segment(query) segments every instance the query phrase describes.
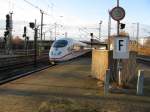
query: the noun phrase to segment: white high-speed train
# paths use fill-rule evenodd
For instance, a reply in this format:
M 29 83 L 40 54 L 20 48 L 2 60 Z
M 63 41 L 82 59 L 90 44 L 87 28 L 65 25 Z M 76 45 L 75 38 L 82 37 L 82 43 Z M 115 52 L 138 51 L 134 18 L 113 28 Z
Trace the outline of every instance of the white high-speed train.
M 49 52 L 49 58 L 50 62 L 56 62 L 65 61 L 75 58 L 84 54 L 90 51 L 91 50 L 87 49 L 86 50 L 87 44 L 77 41 L 71 38 L 62 38 L 60 39 L 55 41 L 52 45 Z

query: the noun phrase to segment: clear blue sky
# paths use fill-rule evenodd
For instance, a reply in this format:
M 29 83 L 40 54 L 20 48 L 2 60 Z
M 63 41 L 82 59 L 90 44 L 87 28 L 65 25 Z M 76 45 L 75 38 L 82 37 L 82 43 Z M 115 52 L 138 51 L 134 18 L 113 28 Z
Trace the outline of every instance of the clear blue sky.
M 59 12 L 67 14 L 67 16 L 73 16 L 78 17 L 78 18 L 83 20 L 84 21 L 92 21 L 94 22 L 100 20 L 107 20 L 108 16 L 108 9 L 112 9 L 116 4 L 116 1 L 118 0 L 26 0 L 41 8 L 42 9 L 47 10 L 48 4 L 50 8 L 52 3 L 54 4 L 53 10 L 53 13 L 59 13 Z M 126 14 L 125 21 L 128 22 L 141 22 L 139 23 L 150 25 L 150 20 L 149 22 L 150 14 L 150 0 L 120 0 L 120 6 L 121 6 L 126 10 Z M 18 18 L 23 19 L 23 15 L 29 18 L 31 15 L 31 13 L 34 18 L 36 14 L 37 13 L 32 12 L 35 9 L 28 4 L 23 1 L 25 0 L 0 0 L 0 4 L 1 8 L 0 15 L 1 13 L 0 19 L 5 19 L 5 14 L 7 13 L 12 9 L 14 13 L 14 16 L 18 15 L 17 19 Z M 49 7 L 49 12 L 50 13 L 51 13 L 50 10 L 51 11 Z M 30 13 L 29 10 L 30 9 L 31 12 Z M 12 8 L 9 7 L 13 6 L 12 7 Z M 38 17 L 40 14 L 37 16 Z
M 107 13 L 108 9 L 112 9 L 116 4 L 116 0 L 53 0 L 53 1 L 56 6 L 56 8 L 62 9 L 62 10 L 71 14 L 79 17 L 85 20 L 87 19 L 95 21 L 93 20 L 96 20 L 100 19 L 104 20 L 108 18 L 108 17 Z M 150 0 L 120 0 L 120 6 L 122 6 L 126 11 L 126 16 L 125 20 L 127 20 L 129 22 L 139 22 L 143 24 L 149 24 L 150 26 L 150 19 L 149 21 L 150 16 L 150 12 L 149 14 L 150 8 Z
M 112 10 L 111 9 L 116 6 L 116 4 L 117 0 L 26 0 L 32 3 L 33 5 L 37 6 L 48 13 L 54 16 L 48 16 L 44 15 L 44 23 L 49 23 L 54 24 L 55 22 L 62 23 L 65 25 L 76 25 L 80 26 L 80 24 L 90 24 L 97 25 L 98 28 L 98 24 L 101 19 L 103 22 L 102 27 L 103 33 L 102 31 L 103 35 L 107 35 L 107 28 L 108 14 L 108 10 Z M 3 20 L 2 24 L 0 26 L 2 27 L 0 28 L 5 27 L 5 16 L 9 11 L 13 11 L 13 20 L 16 21 L 23 21 L 21 27 L 21 24 L 14 24 L 14 33 L 18 33 L 18 34 L 22 35 L 22 30 L 25 22 L 26 20 L 26 26 L 29 21 L 34 21 L 36 18 L 39 24 L 40 22 L 40 11 L 32 6 L 25 2 L 25 0 L 0 0 L 0 8 L 1 6 L 0 14 L 0 18 L 1 22 Z M 131 23 L 135 23 L 138 22 L 140 23 L 140 28 L 143 24 L 146 25 L 143 29 L 145 28 L 147 31 L 144 32 L 150 32 L 150 4 L 150 0 L 120 0 L 120 6 L 124 8 L 126 12 L 126 14 L 125 18 L 122 22 L 129 23 L 130 23 L 129 29 L 131 30 L 132 36 L 136 29 L 135 27 L 132 31 L 132 28 Z M 70 31 L 67 31 L 67 32 L 73 32 L 75 34 L 79 32 L 76 28 L 76 32 L 72 27 L 73 30 L 71 31 L 71 29 L 66 29 Z M 115 33 L 115 29 L 116 25 L 112 26 Z M 143 34 L 141 29 L 140 35 L 141 34 Z M 61 19 L 60 16 L 64 16 Z M 115 23 L 115 21 L 112 22 Z
M 107 20 L 108 18 L 108 9 L 112 9 L 116 4 L 116 1 L 118 0 L 26 0 L 41 8 L 42 9 L 47 11 L 49 4 L 49 14 L 51 10 L 50 8 L 52 3 L 54 4 L 53 8 L 53 12 L 54 14 L 57 13 L 57 15 L 69 16 L 73 16 L 84 21 L 91 21 L 96 22 L 100 20 Z M 150 25 L 150 19 L 149 21 L 150 16 L 150 12 L 149 14 L 150 8 L 150 0 L 120 0 L 120 6 L 122 6 L 126 11 L 126 16 L 124 20 L 128 22 L 141 22 L 139 23 Z M 25 0 L 0 0 L 0 8 L 1 6 L 0 15 L 0 19 L 5 19 L 5 15 L 12 9 L 14 13 L 14 17 L 17 16 L 15 19 L 23 19 L 32 18 L 37 16 L 39 18 L 40 15 L 39 12 L 40 11 L 32 12 L 37 9 L 35 9 L 31 6 L 28 4 L 23 1 Z

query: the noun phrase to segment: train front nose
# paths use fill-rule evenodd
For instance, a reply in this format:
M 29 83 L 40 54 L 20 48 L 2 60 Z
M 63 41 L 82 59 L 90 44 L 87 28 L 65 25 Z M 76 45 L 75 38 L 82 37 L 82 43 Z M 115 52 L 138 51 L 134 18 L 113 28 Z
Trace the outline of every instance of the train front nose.
M 59 61 L 60 56 L 61 58 L 62 51 L 56 48 L 52 49 L 51 49 L 49 53 L 49 60 L 52 61 Z

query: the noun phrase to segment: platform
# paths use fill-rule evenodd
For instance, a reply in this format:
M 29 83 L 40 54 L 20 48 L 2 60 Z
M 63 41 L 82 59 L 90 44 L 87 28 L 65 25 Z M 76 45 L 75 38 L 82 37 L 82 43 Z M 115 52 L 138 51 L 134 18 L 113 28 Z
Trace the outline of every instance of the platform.
M 83 96 L 92 95 L 98 94 L 99 91 L 96 80 L 89 77 L 90 73 L 90 62 L 91 62 L 90 58 L 86 58 L 81 60 L 77 59 L 76 61 L 66 62 L 65 64 L 61 63 L 61 64 L 51 68 L 45 70 L 17 80 L 12 82 L 8 84 L 2 85 L 0 88 L 0 110 L 3 112 L 36 112 L 38 108 L 43 101 L 47 101 L 50 98 L 55 96 L 56 97 L 75 97 L 79 98 Z
M 125 94 L 112 94 L 108 97 L 104 97 L 103 93 L 103 89 L 101 86 L 101 89 L 97 83 L 99 81 L 90 77 L 89 76 L 91 72 L 91 59 L 86 57 L 83 58 L 79 58 L 68 62 L 62 63 L 61 64 L 33 74 L 29 76 L 16 80 L 6 84 L 0 86 L 0 111 L 3 112 L 38 112 L 39 108 L 43 102 L 49 102 L 51 105 L 51 101 L 56 101 L 55 99 L 61 98 L 67 100 L 65 99 L 70 99 L 74 101 L 77 101 L 77 104 L 82 104 L 87 105 L 98 108 L 101 112 L 107 111 L 108 112 L 128 112 L 132 110 L 135 111 L 148 111 L 150 108 L 149 106 L 150 102 L 149 96 L 139 97 L 132 94 L 127 95 Z

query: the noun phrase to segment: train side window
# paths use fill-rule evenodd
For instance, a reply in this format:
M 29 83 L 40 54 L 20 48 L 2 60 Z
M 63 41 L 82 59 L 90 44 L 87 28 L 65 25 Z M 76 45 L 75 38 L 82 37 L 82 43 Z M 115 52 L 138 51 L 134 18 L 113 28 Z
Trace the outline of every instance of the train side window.
M 82 46 L 80 46 L 76 44 L 76 45 L 73 46 L 73 50 L 77 51 L 81 49 L 80 47 Z
M 73 46 L 69 46 L 68 49 L 68 51 L 72 51 L 73 50 Z

